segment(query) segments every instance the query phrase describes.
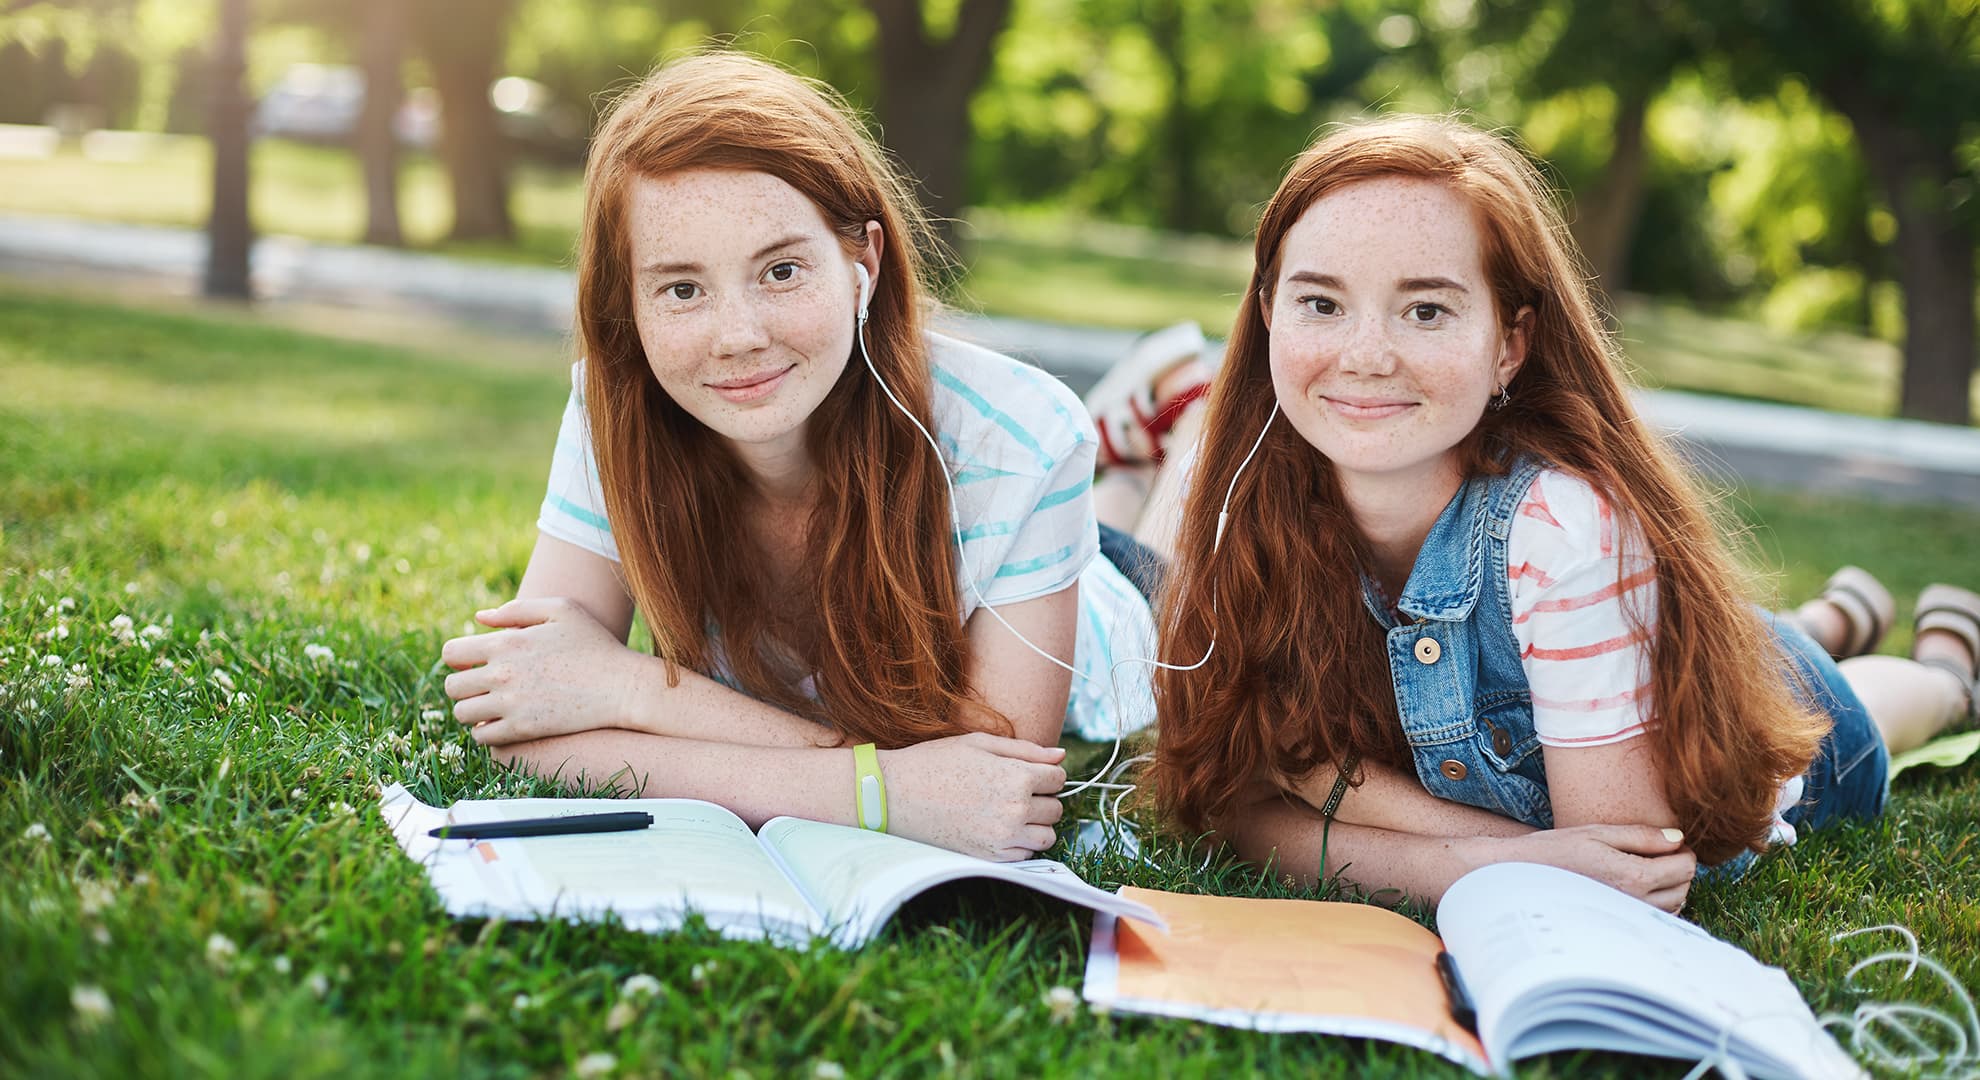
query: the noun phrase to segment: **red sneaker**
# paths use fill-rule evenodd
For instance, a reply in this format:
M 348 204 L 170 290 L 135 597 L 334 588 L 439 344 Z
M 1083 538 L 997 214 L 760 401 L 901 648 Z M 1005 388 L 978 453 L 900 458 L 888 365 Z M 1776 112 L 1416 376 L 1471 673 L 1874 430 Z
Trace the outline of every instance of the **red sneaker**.
M 1200 359 L 1207 343 L 1200 326 L 1191 320 L 1143 335 L 1131 348 L 1126 357 L 1111 368 L 1085 397 L 1085 403 L 1099 433 L 1098 464 L 1108 466 L 1161 463 L 1166 455 L 1166 438 L 1186 405 L 1208 394 L 1209 379 L 1191 381 L 1159 402 L 1155 397 L 1155 387 L 1178 366 Z

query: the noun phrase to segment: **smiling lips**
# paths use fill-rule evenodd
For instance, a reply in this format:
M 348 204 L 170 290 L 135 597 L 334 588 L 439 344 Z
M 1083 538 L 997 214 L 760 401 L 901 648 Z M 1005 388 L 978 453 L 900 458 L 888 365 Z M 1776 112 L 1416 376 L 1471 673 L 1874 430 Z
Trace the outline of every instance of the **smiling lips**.
M 746 403 L 759 400 L 772 394 L 796 365 L 789 365 L 777 369 L 727 380 L 705 384 L 726 400 L 735 403 Z
M 1324 401 L 1344 418 L 1354 420 L 1377 420 L 1395 416 L 1414 408 L 1416 401 L 1369 397 L 1322 395 Z

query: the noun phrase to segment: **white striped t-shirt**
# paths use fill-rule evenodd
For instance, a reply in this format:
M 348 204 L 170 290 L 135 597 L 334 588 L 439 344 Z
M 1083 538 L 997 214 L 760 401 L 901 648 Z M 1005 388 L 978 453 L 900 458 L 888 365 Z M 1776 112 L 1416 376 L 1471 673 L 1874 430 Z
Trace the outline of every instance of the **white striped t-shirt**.
M 1109 671 L 1117 658 L 1152 656 L 1153 625 L 1147 601 L 1099 551 L 1090 492 L 1097 446 L 1094 429 L 1080 401 L 1061 382 L 1034 367 L 968 343 L 929 334 L 934 433 L 949 467 L 961 527 L 958 566 L 964 621 L 984 602 L 995 608 L 1049 595 L 1077 582 L 1080 588 L 1073 685 L 1066 716 L 1067 731 L 1091 739 L 1142 728 L 1154 718 L 1147 666 L 1122 666 L 1118 703 L 1110 689 Z M 544 533 L 617 561 L 580 393 L 583 361 L 572 367 L 573 390 L 566 406 L 537 527 Z
M 1592 746 L 1621 741 L 1641 733 L 1652 715 L 1650 682 L 1657 593 L 1654 562 L 1637 528 L 1620 529 L 1610 506 L 1590 485 L 1568 473 L 1549 470 L 1538 473 L 1517 509 L 1507 542 L 1513 629 L 1530 689 L 1535 730 L 1543 745 Z
M 1536 735 L 1545 746 L 1584 747 L 1618 743 L 1642 734 L 1655 719 L 1651 680 L 1657 611 L 1656 564 L 1638 527 L 1619 522 L 1608 501 L 1583 480 L 1561 471 L 1539 472 L 1518 508 L 1507 542 L 1513 628 L 1529 685 Z M 1801 799 L 1805 779 L 1798 775 L 1781 783 L 1769 838 L 1771 844 L 1794 844 L 1797 830 L 1781 815 Z

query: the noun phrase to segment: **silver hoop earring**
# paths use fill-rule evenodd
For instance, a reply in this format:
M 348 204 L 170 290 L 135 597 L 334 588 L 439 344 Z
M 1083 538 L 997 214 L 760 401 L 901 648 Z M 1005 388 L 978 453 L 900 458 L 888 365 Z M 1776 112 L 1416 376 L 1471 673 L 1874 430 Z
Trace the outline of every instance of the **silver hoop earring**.
M 1510 404 L 1511 400 L 1508 384 L 1501 383 L 1496 393 L 1497 397 L 1491 402 L 1490 407 L 1495 410 L 1502 410 Z

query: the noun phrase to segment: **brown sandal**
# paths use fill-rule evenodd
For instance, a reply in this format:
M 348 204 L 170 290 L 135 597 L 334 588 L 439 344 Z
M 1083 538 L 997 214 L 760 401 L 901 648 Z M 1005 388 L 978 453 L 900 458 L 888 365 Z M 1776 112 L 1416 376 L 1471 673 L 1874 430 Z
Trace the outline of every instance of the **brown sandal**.
M 1960 681 L 1967 694 L 1966 726 L 1980 725 L 1980 693 L 1976 693 L 1976 684 L 1980 684 L 1980 594 L 1951 585 L 1935 584 L 1926 587 L 1920 594 L 1914 615 L 1914 627 L 1917 634 L 1935 630 L 1951 633 L 1965 643 L 1969 659 L 1964 664 L 1947 657 L 1920 658 L 1919 663 L 1947 671 Z
M 1840 660 L 1873 652 L 1894 623 L 1896 602 L 1883 584 L 1867 571 L 1855 566 L 1844 566 L 1833 573 L 1813 603 L 1826 603 L 1842 615 L 1846 629 L 1841 649 L 1831 651 L 1832 659 Z

